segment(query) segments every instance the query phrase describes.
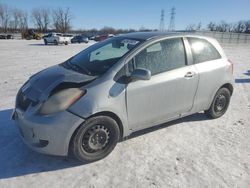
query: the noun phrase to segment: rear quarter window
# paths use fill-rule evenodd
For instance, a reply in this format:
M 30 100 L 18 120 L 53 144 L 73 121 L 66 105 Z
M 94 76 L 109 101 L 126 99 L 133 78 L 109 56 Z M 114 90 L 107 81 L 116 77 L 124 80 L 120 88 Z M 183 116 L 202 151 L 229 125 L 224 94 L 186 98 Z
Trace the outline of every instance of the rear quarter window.
M 217 50 L 211 43 L 204 39 L 196 38 L 188 38 L 189 44 L 190 44 L 193 56 L 193 59 L 195 64 L 205 62 L 205 61 L 209 61 L 219 59 L 221 58 L 221 56 Z

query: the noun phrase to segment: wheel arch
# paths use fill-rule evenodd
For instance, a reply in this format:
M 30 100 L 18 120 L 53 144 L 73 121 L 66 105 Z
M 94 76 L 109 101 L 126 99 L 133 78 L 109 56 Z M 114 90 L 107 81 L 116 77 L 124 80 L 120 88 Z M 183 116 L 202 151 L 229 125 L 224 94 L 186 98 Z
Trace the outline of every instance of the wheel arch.
M 207 116 L 213 119 L 221 117 L 227 110 L 228 107 L 230 102 L 230 97 L 232 96 L 233 90 L 233 85 L 229 83 L 225 83 L 227 84 L 224 84 L 218 89 L 214 95 L 213 100 L 212 100 L 210 105 L 208 109 L 206 111 L 205 109 L 205 114 L 209 115 Z M 224 109 L 221 110 L 224 110 L 218 113 L 216 111 L 215 113 L 214 106 L 211 105 L 213 105 L 216 98 L 217 94 L 221 89 L 224 89 L 225 92 L 225 89 L 228 90 L 229 98 L 227 99 L 227 103 L 225 103 Z
M 123 138 L 124 128 L 121 120 L 118 115 L 112 112 L 108 111 L 101 111 L 103 112 L 98 112 L 88 117 L 89 118 L 95 117 L 98 116 L 107 116 L 115 120 L 118 125 L 120 132 L 120 139 L 121 139 Z
M 219 87 L 214 91 L 210 100 L 207 106 L 204 110 L 208 110 L 210 107 L 216 94 L 218 90 L 222 88 L 227 88 L 230 92 L 231 97 L 233 93 L 234 88 L 233 90 L 233 85 L 230 83 L 225 83 Z
M 123 137 L 124 132 L 124 128 L 121 120 L 119 117 L 119 116 L 112 112 L 108 111 L 101 111 L 103 112 L 98 112 L 88 117 L 87 119 L 98 116 L 107 116 L 115 120 L 118 125 L 120 131 L 120 135 L 118 136 L 120 136 L 119 140 L 121 140 Z M 68 151 L 70 150 L 70 147 L 72 143 L 72 141 L 77 132 L 81 126 L 84 122 L 82 123 L 76 128 L 71 136 L 69 144 Z
M 234 89 L 232 84 L 231 83 L 227 83 L 223 85 L 218 89 L 225 88 L 227 88 L 230 92 L 231 97 L 233 93 L 233 91 Z

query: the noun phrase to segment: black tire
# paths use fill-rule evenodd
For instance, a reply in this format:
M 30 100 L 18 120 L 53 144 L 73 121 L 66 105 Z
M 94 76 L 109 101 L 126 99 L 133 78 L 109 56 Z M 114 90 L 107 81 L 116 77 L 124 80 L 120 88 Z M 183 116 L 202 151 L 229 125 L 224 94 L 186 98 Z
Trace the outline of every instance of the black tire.
M 71 149 L 75 157 L 79 160 L 83 162 L 91 162 L 99 160 L 105 157 L 112 152 L 116 145 L 118 141 L 120 136 L 120 132 L 119 127 L 116 121 L 110 117 L 104 116 L 95 116 L 85 121 L 77 131 L 71 142 Z
M 65 45 L 68 45 L 68 42 L 66 40 Z
M 211 118 L 214 119 L 218 118 L 224 115 L 227 110 L 230 103 L 230 100 L 231 96 L 230 91 L 226 88 L 220 88 L 215 95 L 215 96 L 211 105 L 209 109 L 205 111 L 206 115 Z
M 47 40 L 44 40 L 45 45 L 49 44 L 48 43 Z
M 58 44 L 57 40 L 54 40 L 54 45 L 58 45 Z

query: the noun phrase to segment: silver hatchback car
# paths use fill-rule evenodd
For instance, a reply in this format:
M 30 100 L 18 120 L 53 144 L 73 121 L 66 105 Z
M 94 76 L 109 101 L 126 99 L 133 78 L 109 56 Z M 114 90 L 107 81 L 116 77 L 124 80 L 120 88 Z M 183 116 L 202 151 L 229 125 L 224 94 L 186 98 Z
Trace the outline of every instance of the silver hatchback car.
M 34 75 L 22 86 L 17 95 L 15 108 L 12 117 L 15 121 L 25 142 L 33 149 L 42 153 L 65 156 L 71 151 L 80 161 L 95 161 L 105 157 L 113 150 L 119 140 L 136 131 L 202 111 L 212 118 L 221 117 L 227 110 L 233 90 L 233 64 L 228 60 L 218 42 L 211 38 L 187 34 L 150 32 L 138 32 L 117 36 L 93 45 L 61 64 L 46 69 Z

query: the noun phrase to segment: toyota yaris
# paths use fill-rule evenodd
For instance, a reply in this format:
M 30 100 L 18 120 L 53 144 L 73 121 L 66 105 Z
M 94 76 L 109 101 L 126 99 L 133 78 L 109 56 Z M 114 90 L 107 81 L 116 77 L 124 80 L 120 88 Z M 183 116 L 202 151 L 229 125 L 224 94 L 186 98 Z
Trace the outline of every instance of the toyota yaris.
M 32 76 L 20 89 L 16 98 L 16 105 L 12 117 L 15 121 L 23 139 L 32 149 L 42 153 L 65 156 L 71 151 L 80 161 L 95 161 L 105 157 L 113 150 L 119 140 L 136 131 L 202 111 L 212 118 L 221 117 L 227 110 L 233 90 L 233 81 L 232 77 L 233 65 L 227 58 L 217 41 L 210 38 L 186 34 L 147 32 L 145 33 L 132 33 L 114 37 L 93 45 L 60 64 L 46 69 Z

